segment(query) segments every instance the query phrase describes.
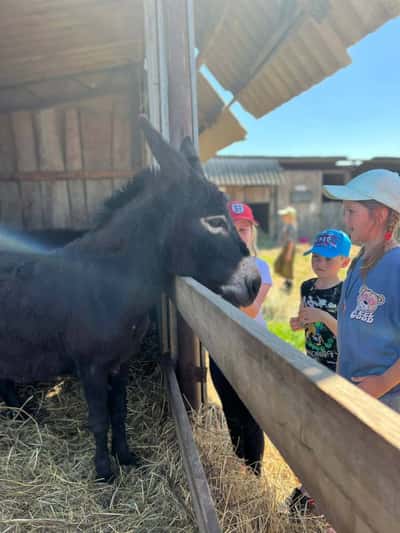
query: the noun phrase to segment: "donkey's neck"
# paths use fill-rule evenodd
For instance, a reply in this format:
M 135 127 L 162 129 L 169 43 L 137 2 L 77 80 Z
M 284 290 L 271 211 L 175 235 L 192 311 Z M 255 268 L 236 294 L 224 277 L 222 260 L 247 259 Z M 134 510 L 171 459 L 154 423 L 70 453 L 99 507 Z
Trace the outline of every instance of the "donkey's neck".
M 108 221 L 67 246 L 65 251 L 91 263 L 106 264 L 120 274 L 144 280 L 157 286 L 165 285 L 167 278 L 166 267 L 164 257 L 164 236 L 168 233 L 167 228 L 168 220 L 162 214 L 167 212 L 168 202 L 165 195 L 144 193 L 116 211 Z

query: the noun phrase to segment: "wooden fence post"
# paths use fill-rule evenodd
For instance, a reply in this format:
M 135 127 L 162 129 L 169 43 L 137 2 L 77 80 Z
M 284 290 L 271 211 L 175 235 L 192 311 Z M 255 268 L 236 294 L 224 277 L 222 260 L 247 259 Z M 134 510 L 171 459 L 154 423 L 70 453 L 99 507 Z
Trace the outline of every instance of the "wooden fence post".
M 164 12 L 166 20 L 166 29 L 165 34 L 168 81 L 169 135 L 171 144 L 177 149 L 185 136 L 191 136 L 196 147 L 198 146 L 197 115 L 197 106 L 195 93 L 196 75 L 194 64 L 193 9 L 192 0 L 164 0 Z M 177 363 L 177 373 L 182 393 L 192 408 L 197 409 L 201 406 L 202 392 L 201 382 L 204 377 L 200 364 L 200 344 L 198 339 L 182 318 L 178 316 L 176 322 L 178 339 L 176 343 L 179 351 L 179 355 Z M 172 313 L 177 312 L 173 308 Z

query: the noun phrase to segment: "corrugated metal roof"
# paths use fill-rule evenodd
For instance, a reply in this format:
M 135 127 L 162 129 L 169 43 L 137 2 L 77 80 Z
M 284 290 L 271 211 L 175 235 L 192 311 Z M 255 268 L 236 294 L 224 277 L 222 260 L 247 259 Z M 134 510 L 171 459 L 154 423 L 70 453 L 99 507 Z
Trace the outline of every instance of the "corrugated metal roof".
M 400 14 L 400 0 L 301 0 L 285 1 L 237 0 L 230 2 L 223 0 L 196 0 L 196 9 L 199 56 L 222 85 L 236 96 L 238 101 L 254 116 L 260 117 L 300 93 L 306 90 L 351 62 L 347 48 L 392 18 Z M 218 9 L 212 7 L 218 3 Z
M 243 139 L 246 135 L 246 131 L 241 125 L 229 108 L 224 107 L 224 102 L 202 74 L 199 71 L 197 79 L 198 112 L 200 156 L 202 161 L 205 161 L 212 157 L 221 149 L 235 142 Z
M 276 160 L 263 157 L 228 157 L 217 157 L 209 160 L 204 166 L 205 172 L 209 180 L 219 186 L 270 186 L 283 184 L 285 180 L 285 176 L 283 171 Z

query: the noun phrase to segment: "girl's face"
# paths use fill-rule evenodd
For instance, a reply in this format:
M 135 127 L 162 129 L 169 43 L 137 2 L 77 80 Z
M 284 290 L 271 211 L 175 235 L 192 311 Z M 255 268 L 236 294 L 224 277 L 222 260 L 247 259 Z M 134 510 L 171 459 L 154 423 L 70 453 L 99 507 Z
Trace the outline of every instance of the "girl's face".
M 248 248 L 251 248 L 253 237 L 253 226 L 251 222 L 246 220 L 239 220 L 234 222 L 234 224 L 242 240 L 243 241 L 244 241 Z
M 366 206 L 359 202 L 347 201 L 343 201 L 344 213 L 344 221 L 350 235 L 352 242 L 356 244 L 361 245 L 378 238 L 384 232 L 387 218 L 387 208 L 383 207 L 378 207 L 373 210 L 368 209 Z

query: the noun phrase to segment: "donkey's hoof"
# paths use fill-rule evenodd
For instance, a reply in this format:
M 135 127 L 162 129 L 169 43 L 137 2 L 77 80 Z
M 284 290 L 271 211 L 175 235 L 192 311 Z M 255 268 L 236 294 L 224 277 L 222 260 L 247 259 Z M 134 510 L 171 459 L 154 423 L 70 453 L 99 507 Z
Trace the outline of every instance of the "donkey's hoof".
M 97 473 L 96 482 L 101 483 L 110 483 L 110 484 L 114 482 L 116 478 L 116 475 L 112 472 L 108 472 L 110 473 L 106 473 L 100 474 L 102 473 Z
M 141 461 L 140 458 L 134 453 L 129 451 L 125 453 L 117 453 L 116 456 L 120 465 L 126 465 L 135 466 L 137 467 L 141 465 Z

